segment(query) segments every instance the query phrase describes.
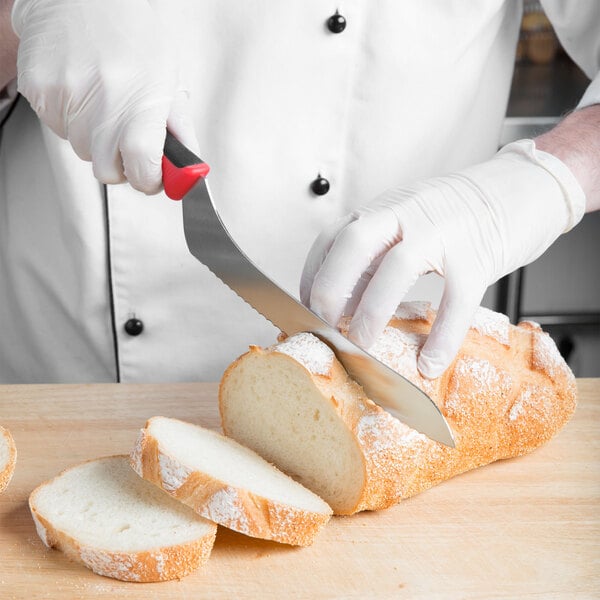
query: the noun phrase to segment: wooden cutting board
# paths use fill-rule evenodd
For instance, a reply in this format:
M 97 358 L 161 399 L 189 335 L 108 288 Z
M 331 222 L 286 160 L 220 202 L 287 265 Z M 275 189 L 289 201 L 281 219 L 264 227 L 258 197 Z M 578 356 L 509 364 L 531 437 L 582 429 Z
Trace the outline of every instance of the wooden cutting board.
M 491 465 L 456 478 L 388 510 L 333 519 L 312 547 L 299 549 L 246 537 L 220 528 L 209 564 L 181 581 L 152 584 L 123 583 L 96 575 L 57 551 L 46 549 L 38 539 L 27 506 L 28 493 L 38 484 L 81 460 L 109 454 L 127 453 L 146 418 L 159 414 L 198 422 L 217 428 L 216 384 L 0 386 L 0 423 L 12 430 L 18 449 L 18 466 L 12 482 L 0 499 L 0 599 L 43 598 L 144 598 L 311 599 L 336 598 L 451 598 L 600 598 L 600 380 L 579 380 L 580 400 L 574 419 L 550 443 L 528 456 Z

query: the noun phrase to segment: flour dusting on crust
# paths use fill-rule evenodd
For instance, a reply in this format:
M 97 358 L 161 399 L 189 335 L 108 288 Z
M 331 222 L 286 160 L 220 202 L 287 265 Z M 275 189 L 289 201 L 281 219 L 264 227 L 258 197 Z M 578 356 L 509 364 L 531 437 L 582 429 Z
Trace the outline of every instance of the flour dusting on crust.
M 134 470 L 138 475 L 143 476 L 142 456 L 142 445 L 144 437 L 144 433 L 142 430 L 135 444 L 130 455 L 130 464 Z
M 79 551 L 82 562 L 93 571 L 98 574 L 117 579 L 127 581 L 138 581 L 141 579 L 139 574 L 134 571 L 140 567 L 139 563 L 125 553 L 114 554 L 100 550 L 87 546 L 81 546 Z
M 539 396 L 539 391 L 538 387 L 528 386 L 521 390 L 509 412 L 509 420 L 514 421 L 526 415 L 531 409 L 532 405 L 535 405 L 537 396 Z
M 540 370 L 546 373 L 554 380 L 558 375 L 565 374 L 565 362 L 549 334 L 539 331 L 534 334 L 532 361 L 535 369 Z
M 287 355 L 293 358 L 314 375 L 327 375 L 332 367 L 334 356 L 333 351 L 324 343 L 315 336 L 309 333 L 303 332 L 290 337 L 283 342 L 274 347 L 276 351 Z
M 428 335 L 403 331 L 392 326 L 388 326 L 371 347 L 368 351 L 375 357 L 393 370 L 399 373 L 428 394 L 431 394 L 434 388 L 433 380 L 422 378 L 417 367 L 417 361 L 419 353 L 426 341 Z
M 400 304 L 397 308 L 394 315 L 396 318 L 406 320 L 429 320 L 431 303 L 426 301 L 414 301 L 410 302 L 405 302 Z
M 386 498 L 385 503 L 389 505 L 408 495 L 414 483 L 414 472 L 427 467 L 427 461 L 438 455 L 440 445 L 385 412 L 367 414 L 361 417 L 357 425 L 356 434 L 367 462 L 371 481 L 376 482 L 371 494 L 383 493 Z
M 248 519 L 236 489 L 230 486 L 228 486 L 219 490 L 211 496 L 210 500 L 203 508 L 200 515 L 212 521 L 244 534 L 248 534 L 250 530 Z
M 4 469 L 8 463 L 10 456 L 10 449 L 8 437 L 8 432 L 0 428 L 0 470 Z
M 531 388 L 526 388 L 520 393 L 515 402 L 511 408 L 509 412 L 509 420 L 514 421 L 527 414 L 527 408 L 531 403 L 532 392 Z
M 553 390 L 547 386 L 532 384 L 526 384 L 520 391 L 515 400 L 508 414 L 509 420 L 518 423 L 520 420 L 531 419 L 534 415 L 537 422 L 544 422 L 548 421 L 556 410 L 556 399 Z
M 393 327 L 388 326 L 371 347 L 369 351 L 377 358 L 393 369 L 407 377 L 414 378 L 417 374 L 417 360 L 418 354 L 426 340 L 427 336 L 423 334 L 405 332 Z
M 487 393 L 498 385 L 500 378 L 500 374 L 495 366 L 485 359 L 466 357 L 457 361 L 455 371 L 460 377 L 455 377 L 457 389 L 462 378 L 469 374 L 469 380 L 470 385 L 474 381 L 480 393 Z
M 508 318 L 505 314 L 498 313 L 481 306 L 476 311 L 471 326 L 472 328 L 482 335 L 492 337 L 507 347 L 509 344 L 509 335 L 510 323 Z
M 156 571 L 160 578 L 164 574 L 167 558 L 164 553 L 158 551 L 151 554 L 151 556 L 155 561 L 155 565 Z
M 360 442 L 364 444 L 367 450 L 375 454 L 381 454 L 399 446 L 412 446 L 417 443 L 426 443 L 430 440 L 424 435 L 398 421 L 393 422 L 398 424 L 395 428 L 394 435 L 389 435 L 390 421 L 384 415 L 376 413 L 364 415 L 360 418 L 357 429 L 357 435 Z
M 191 471 L 177 461 L 166 455 L 161 452 L 159 455 L 159 462 L 162 486 L 165 490 L 172 492 L 176 490 L 183 485 L 190 475 Z
M 8 430 L 0 426 L 0 493 L 4 491 L 10 482 L 14 472 L 16 459 L 16 449 L 13 438 Z
M 462 357 L 457 360 L 449 385 L 444 404 L 447 415 L 459 419 L 472 419 L 474 414 L 482 420 L 486 414 L 488 420 L 495 413 L 502 414 L 503 410 L 508 409 L 507 404 L 513 384 L 513 379 L 507 371 L 498 368 L 486 359 L 467 357 Z

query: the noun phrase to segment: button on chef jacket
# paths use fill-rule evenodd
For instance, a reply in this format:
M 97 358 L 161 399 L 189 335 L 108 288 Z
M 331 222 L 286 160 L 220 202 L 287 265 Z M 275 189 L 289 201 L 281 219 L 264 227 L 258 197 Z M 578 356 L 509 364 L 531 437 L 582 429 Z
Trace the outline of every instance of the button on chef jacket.
M 224 3 L 220 0 L 163 0 L 152 3 L 165 21 L 178 32 L 203 158 L 211 165 L 210 187 L 225 222 L 239 244 L 261 269 L 296 296 L 305 256 L 321 228 L 388 189 L 418 178 L 442 174 L 489 158 L 496 150 L 508 96 L 521 13 L 519 1 L 412 2 L 352 0 L 340 2 L 313 0 Z M 160 194 L 149 198 L 125 184 L 103 187 L 93 178 L 90 164 L 77 159 L 69 144 L 43 126 L 22 97 L 4 126 L 0 151 L 0 382 L 198 381 L 219 379 L 225 367 L 251 344 L 272 344 L 278 332 L 189 254 L 183 237 L 181 205 Z M 565 46 L 591 78 L 597 73 L 600 54 L 600 2 L 545 2 Z M 346 21 L 343 30 L 334 34 L 326 24 L 337 9 Z M 326 194 L 316 195 L 310 185 L 320 176 L 330 185 Z M 588 91 L 592 101 L 599 96 L 597 80 Z M 9 97 L 0 108 L 5 115 L 11 101 Z

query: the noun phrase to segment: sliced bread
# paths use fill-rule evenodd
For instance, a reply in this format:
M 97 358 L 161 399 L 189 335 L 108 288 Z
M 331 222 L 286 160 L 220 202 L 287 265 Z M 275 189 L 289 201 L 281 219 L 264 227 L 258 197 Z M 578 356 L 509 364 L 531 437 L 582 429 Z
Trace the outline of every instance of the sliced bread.
M 423 379 L 417 369 L 417 358 L 436 315 L 427 303 L 404 303 L 370 352 L 428 393 L 446 417 L 455 433 L 456 448 L 452 449 L 430 439 L 398 421 L 367 398 L 361 387 L 350 378 L 329 348 L 311 334 L 299 334 L 266 349 L 253 347 L 227 369 L 221 381 L 219 399 L 224 433 L 249 447 L 324 498 L 338 515 L 385 508 L 460 473 L 497 460 L 527 453 L 550 439 L 567 422 L 576 407 L 575 379 L 550 337 L 535 323 L 510 324 L 506 316 L 480 308 L 460 351 L 450 368 L 436 380 Z
M 37 487 L 30 496 L 29 503 L 38 534 L 46 546 L 57 548 L 99 574 L 124 581 L 153 582 L 180 578 L 190 573 L 208 560 L 216 534 L 216 524 L 202 518 L 136 475 L 130 467 L 127 456 L 112 456 L 89 461 L 67 469 L 53 479 Z
M 200 515 L 226 527 L 250 536 L 301 546 L 310 545 L 331 516 L 331 509 L 323 500 L 281 472 L 252 451 L 216 432 L 179 420 L 155 416 L 147 422 L 138 439 L 131 456 L 131 464 L 137 473 L 192 508 Z
M 4 491 L 8 485 L 12 477 L 15 468 L 17 453 L 13 438 L 8 430 L 0 426 L 0 493 Z

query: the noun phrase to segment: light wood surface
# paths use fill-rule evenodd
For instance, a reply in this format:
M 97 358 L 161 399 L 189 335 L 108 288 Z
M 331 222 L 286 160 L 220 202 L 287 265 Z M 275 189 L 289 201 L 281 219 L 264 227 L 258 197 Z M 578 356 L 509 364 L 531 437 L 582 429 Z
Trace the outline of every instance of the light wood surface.
M 19 453 L 14 479 L 0 499 L 0 599 L 19 598 L 144 598 L 311 599 L 334 598 L 478 598 L 600 598 L 600 380 L 579 380 L 579 405 L 573 419 L 550 443 L 528 456 L 494 464 L 463 475 L 385 511 L 333 519 L 311 548 L 299 549 L 246 537 L 220 528 L 209 564 L 183 580 L 156 584 L 131 584 L 100 577 L 56 551 L 46 549 L 37 537 L 26 503 L 32 489 L 64 468 L 82 460 L 103 455 L 128 452 L 145 419 L 158 413 L 217 427 L 216 384 L 25 386 L 0 386 L 0 423 L 12 431 Z

